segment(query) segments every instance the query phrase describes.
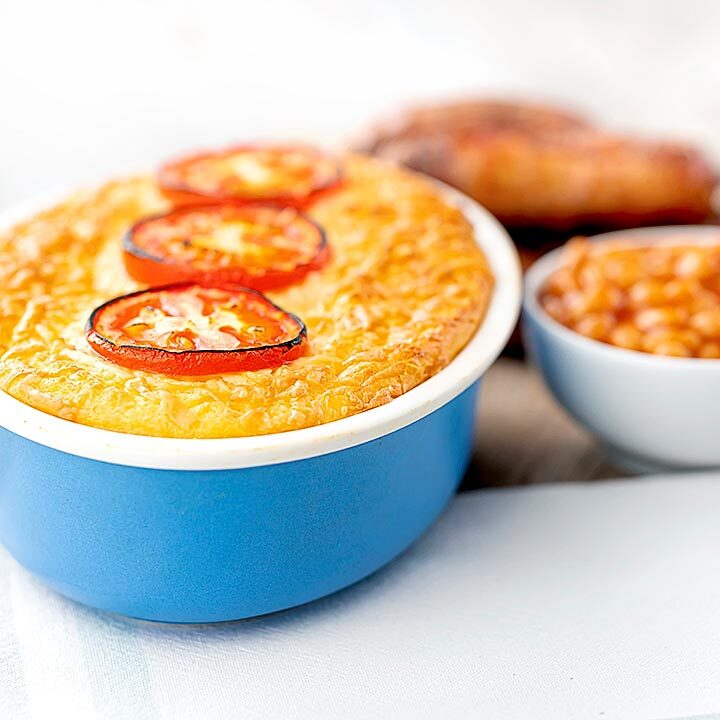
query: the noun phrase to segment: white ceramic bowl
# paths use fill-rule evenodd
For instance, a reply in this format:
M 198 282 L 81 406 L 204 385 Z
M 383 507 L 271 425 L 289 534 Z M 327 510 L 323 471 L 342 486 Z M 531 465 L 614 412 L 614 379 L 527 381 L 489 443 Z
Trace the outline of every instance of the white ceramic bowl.
M 523 310 L 523 331 L 530 355 L 557 399 L 571 415 L 597 435 L 606 446 L 613 459 L 633 470 L 676 469 L 696 469 L 720 466 L 720 360 L 690 359 L 657 356 L 623 349 L 589 339 L 563 326 L 547 314 L 539 304 L 538 293 L 551 273 L 563 263 L 562 248 L 546 255 L 531 267 L 526 276 Z M 683 244 L 720 244 L 720 228 L 708 226 L 684 226 L 640 229 L 598 235 L 591 240 L 621 240 L 640 245 L 661 243 L 676 244 L 682 235 Z

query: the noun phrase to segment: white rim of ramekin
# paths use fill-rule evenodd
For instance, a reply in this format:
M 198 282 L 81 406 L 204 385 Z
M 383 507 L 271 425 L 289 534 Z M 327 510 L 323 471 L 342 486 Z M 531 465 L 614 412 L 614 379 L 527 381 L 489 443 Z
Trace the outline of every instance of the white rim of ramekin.
M 339 451 L 382 437 L 411 424 L 443 406 L 478 380 L 500 354 L 517 321 L 522 295 L 522 275 L 517 254 L 508 234 L 491 214 L 469 198 L 445 185 L 437 183 L 446 200 L 460 209 L 474 227 L 476 240 L 485 254 L 495 279 L 495 287 L 483 322 L 466 346 L 445 368 L 421 384 L 386 404 L 342 419 L 302 429 L 250 437 L 207 439 L 178 439 L 130 434 L 91 427 L 56 417 L 34 408 L 0 390 L 0 426 L 18 435 L 45 446 L 80 457 L 126 466 L 171 470 L 220 470 L 262 466 L 295 461 Z M 35 205 L 0 212 L 0 227 L 8 227 L 39 207 Z
M 627 362 L 651 366 L 661 366 L 677 370 L 699 368 L 720 370 L 720 359 L 686 358 L 656 355 L 622 348 L 584 336 L 565 326 L 547 313 L 540 304 L 539 293 L 550 275 L 564 264 L 564 254 L 565 248 L 561 246 L 538 259 L 525 274 L 524 290 L 522 307 L 523 313 L 530 317 L 545 331 L 587 352 L 593 353 L 609 362 Z M 588 238 L 592 242 L 617 241 L 637 246 L 695 244 L 699 245 L 720 244 L 720 226 L 708 225 L 677 225 L 640 228 L 602 233 Z

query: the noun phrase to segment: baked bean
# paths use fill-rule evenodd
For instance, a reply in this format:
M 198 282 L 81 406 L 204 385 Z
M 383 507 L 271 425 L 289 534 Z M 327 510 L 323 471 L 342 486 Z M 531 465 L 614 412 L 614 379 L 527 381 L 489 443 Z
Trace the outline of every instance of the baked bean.
M 571 318 L 578 319 L 587 314 L 615 310 L 621 306 L 623 301 L 622 293 L 617 288 L 600 286 L 582 290 L 572 290 L 564 294 L 564 301 Z
M 689 312 L 687 309 L 679 307 L 662 307 L 660 308 L 651 308 L 640 311 L 635 314 L 635 324 L 640 330 L 645 331 L 657 327 L 680 325 L 688 320 Z
M 690 326 L 697 330 L 700 334 L 707 338 L 720 338 L 720 308 L 718 309 L 708 309 L 697 312 L 690 317 Z
M 656 348 L 668 342 L 679 343 L 692 351 L 698 350 L 702 343 L 702 338 L 696 331 L 682 328 L 672 328 L 663 327 L 652 329 L 645 333 L 642 340 L 642 348 L 648 352 L 656 352 Z
M 697 353 L 698 357 L 712 359 L 716 359 L 720 358 L 720 342 L 709 342 L 702 345 Z
M 568 323 L 568 312 L 562 299 L 556 296 L 548 295 L 543 300 L 543 306 L 546 312 L 547 312 L 556 320 L 564 324 Z
M 610 335 L 615 326 L 615 322 L 612 313 L 607 312 L 586 315 L 575 323 L 574 328 L 579 333 L 597 340 L 606 340 Z
M 675 263 L 675 274 L 680 277 L 684 277 L 705 278 L 712 274 L 712 266 L 707 253 L 703 248 L 685 249 Z
M 628 292 L 630 303 L 634 308 L 644 308 L 650 306 L 661 306 L 667 302 L 667 298 L 665 290 L 665 286 L 661 281 L 654 279 L 646 279 L 635 282 L 630 288 Z
M 667 340 L 656 345 L 652 351 L 653 354 L 680 357 L 691 357 L 692 354 L 689 348 L 682 343 L 676 340 Z
M 687 245 L 680 238 L 677 245 L 660 244 L 640 246 L 611 242 L 592 243 L 577 238 L 566 245 L 566 263 L 549 277 L 540 297 L 541 304 L 554 319 L 587 337 L 627 349 L 669 356 L 720 359 L 720 234 L 717 245 Z
M 642 350 L 642 341 L 643 337 L 641 332 L 635 326 L 628 322 L 626 322 L 617 326 L 610 335 L 610 342 L 615 345 L 627 349 L 638 350 Z
M 696 297 L 704 292 L 701 284 L 696 279 L 677 279 L 670 280 L 665 283 L 660 283 L 661 287 L 661 292 L 664 299 L 664 303 L 675 304 L 691 305 Z
M 578 285 L 573 274 L 569 268 L 561 268 L 550 277 L 546 289 L 547 293 L 557 294 L 561 294 L 578 289 Z

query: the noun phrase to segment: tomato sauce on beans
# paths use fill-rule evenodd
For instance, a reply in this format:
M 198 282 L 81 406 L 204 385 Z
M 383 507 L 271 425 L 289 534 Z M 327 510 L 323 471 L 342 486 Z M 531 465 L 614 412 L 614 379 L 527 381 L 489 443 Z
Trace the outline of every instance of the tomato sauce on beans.
M 566 245 L 564 264 L 550 275 L 539 295 L 540 303 L 548 314 L 567 327 L 587 337 L 626 349 L 666 356 L 708 358 L 720 358 L 720 234 L 716 245 L 690 244 L 686 238 L 678 237 L 676 244 L 666 237 L 661 244 L 633 245 L 619 241 L 593 242 L 577 238 Z

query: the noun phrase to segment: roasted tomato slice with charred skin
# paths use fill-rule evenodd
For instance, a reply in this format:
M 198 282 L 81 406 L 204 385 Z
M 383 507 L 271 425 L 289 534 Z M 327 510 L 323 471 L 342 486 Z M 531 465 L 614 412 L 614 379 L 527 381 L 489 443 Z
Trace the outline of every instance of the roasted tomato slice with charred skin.
M 342 179 L 342 169 L 337 159 L 316 149 L 300 145 L 257 145 L 235 146 L 221 150 L 200 153 L 171 161 L 161 167 L 158 178 L 161 190 L 175 206 L 222 203 L 266 202 L 299 208 L 305 208 L 325 193 L 339 186 Z
M 305 354 L 307 347 L 307 333 L 305 325 L 298 317 L 281 309 L 260 293 L 252 289 L 232 286 L 206 286 L 189 283 L 179 283 L 136 292 L 116 298 L 97 307 L 91 314 L 86 327 L 86 337 L 91 347 L 106 359 L 129 369 L 161 373 L 172 376 L 204 376 L 272 368 L 292 361 Z
M 138 281 L 152 285 L 186 282 L 233 284 L 260 290 L 282 287 L 300 282 L 311 271 L 321 268 L 330 257 L 325 233 L 321 227 L 295 209 L 266 205 L 213 205 L 180 208 L 163 215 L 144 219 L 131 228 L 124 241 L 124 260 L 129 274 Z

